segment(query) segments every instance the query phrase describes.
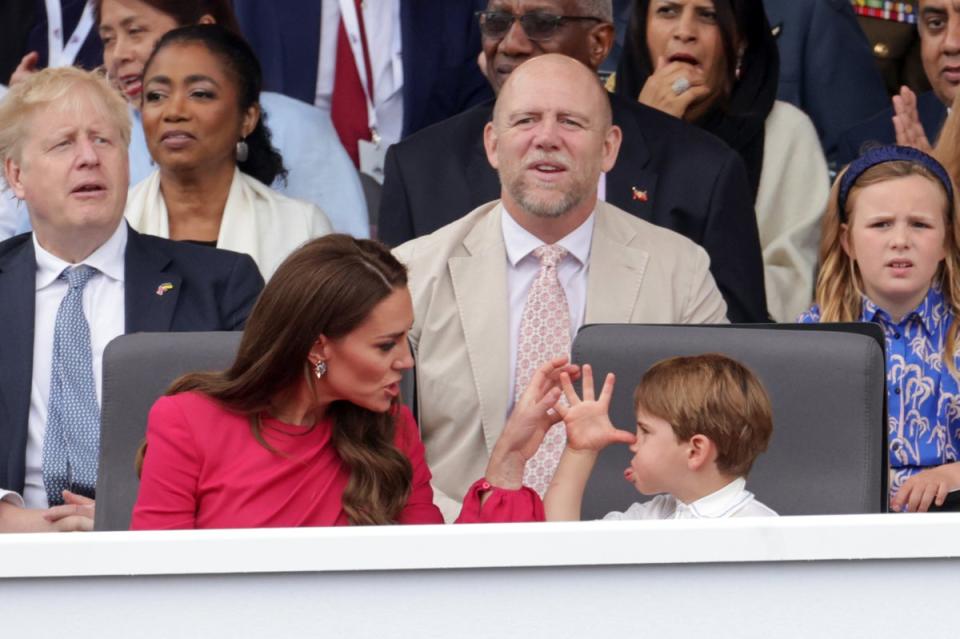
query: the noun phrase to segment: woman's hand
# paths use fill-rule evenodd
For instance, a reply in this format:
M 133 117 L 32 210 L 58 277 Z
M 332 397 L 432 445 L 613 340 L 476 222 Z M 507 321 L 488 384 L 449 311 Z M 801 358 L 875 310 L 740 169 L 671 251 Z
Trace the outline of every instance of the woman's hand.
M 39 59 L 39 53 L 34 51 L 28 53 L 23 57 L 11 76 L 9 80 L 8 86 L 11 87 L 25 80 L 38 71 L 37 66 Z
M 690 106 L 708 96 L 711 89 L 706 85 L 703 70 L 693 65 L 677 61 L 668 63 L 662 55 L 657 60 L 656 69 L 647 79 L 638 98 L 638 102 L 682 119 Z M 679 91 L 684 85 L 688 85 L 686 89 Z
M 893 122 L 896 133 L 896 142 L 900 145 L 913 147 L 926 153 L 931 153 L 932 149 L 919 118 L 916 95 L 910 88 L 902 86 L 899 95 L 893 96 L 892 101 L 895 114 L 893 118 Z
M 579 367 L 568 363 L 568 357 L 559 357 L 545 363 L 534 374 L 529 385 L 515 404 L 504 428 L 494 447 L 485 475 L 488 482 L 494 486 L 515 490 L 521 487 L 524 468 L 527 461 L 534 455 L 551 425 L 559 421 L 558 414 L 553 410 L 561 395 L 559 384 L 561 375 L 576 377 L 579 373 Z
M 932 504 L 942 506 L 948 493 L 960 488 L 960 462 L 954 462 L 925 470 L 907 479 L 891 500 L 891 508 L 896 511 L 907 512 L 927 512 Z
M 614 443 L 634 444 L 635 434 L 615 428 L 609 418 L 609 407 L 615 382 L 615 375 L 608 372 L 599 398 L 595 400 L 594 385 L 591 366 L 586 363 L 583 367 L 583 400 L 578 397 L 570 379 L 565 373 L 561 373 L 561 385 L 569 406 L 557 405 L 556 410 L 565 424 L 567 435 L 567 446 L 573 450 L 598 452 L 607 446 Z

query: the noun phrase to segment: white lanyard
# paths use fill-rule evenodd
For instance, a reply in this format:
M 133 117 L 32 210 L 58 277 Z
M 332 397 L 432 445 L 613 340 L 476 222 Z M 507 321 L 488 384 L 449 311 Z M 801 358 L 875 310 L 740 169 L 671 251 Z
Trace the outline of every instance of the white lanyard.
M 339 0 L 339 6 L 344 27 L 347 34 L 366 101 L 368 116 L 368 124 L 374 144 L 379 145 L 380 137 L 377 131 L 377 120 L 376 111 L 370 93 L 370 88 L 373 84 L 373 78 L 367 79 L 367 57 L 369 53 L 364 46 L 361 34 L 356 4 L 354 0 Z M 372 60 L 369 60 L 371 71 L 372 71 Z
M 64 32 L 60 0 L 45 0 L 48 26 L 48 67 L 69 66 L 73 64 L 80 49 L 94 26 L 93 8 L 89 0 L 85 4 L 80 20 L 68 40 Z

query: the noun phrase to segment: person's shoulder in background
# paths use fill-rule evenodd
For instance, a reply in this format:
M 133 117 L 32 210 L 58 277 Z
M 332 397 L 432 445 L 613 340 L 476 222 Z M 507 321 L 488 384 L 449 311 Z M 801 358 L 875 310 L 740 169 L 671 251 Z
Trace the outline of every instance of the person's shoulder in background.
M 778 99 L 794 104 L 809 115 L 815 126 L 822 145 L 828 157 L 833 155 L 837 137 L 841 132 L 888 105 L 889 99 L 880 73 L 874 61 L 870 45 L 859 24 L 848 0 L 763 0 L 770 24 L 777 41 L 780 54 L 780 71 Z

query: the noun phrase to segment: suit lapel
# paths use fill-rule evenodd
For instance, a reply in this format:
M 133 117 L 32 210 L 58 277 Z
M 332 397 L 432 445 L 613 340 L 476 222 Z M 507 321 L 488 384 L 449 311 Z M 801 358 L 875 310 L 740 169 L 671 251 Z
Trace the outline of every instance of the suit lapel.
M 125 257 L 125 312 L 126 322 L 125 333 L 146 332 L 164 332 L 170 330 L 181 287 L 181 276 L 167 270 L 171 260 L 159 247 L 129 228 Z
M 610 95 L 614 122 L 623 130 L 623 139 L 615 165 L 606 178 L 606 201 L 636 216 L 649 221 L 653 219 L 653 204 L 655 202 L 658 173 L 648 166 L 651 156 L 643 132 L 636 122 L 636 115 L 630 105 L 624 105 L 620 96 Z
M 635 309 L 649 256 L 646 251 L 628 245 L 636 233 L 634 229 L 619 223 L 612 211 L 606 210 L 607 204 L 599 203 L 591 247 L 587 289 L 587 305 L 584 324 L 605 323 L 629 323 L 635 314 Z
M 0 263 L 0 326 L 4 329 L 0 341 L 0 439 L 0 480 L 2 487 L 22 492 L 24 479 L 25 455 L 32 381 L 36 280 L 36 260 L 31 236 L 26 236 L 26 241 L 19 247 L 12 250 Z
M 500 207 L 498 206 L 463 240 L 468 255 L 451 257 L 448 264 L 472 373 L 478 395 L 485 440 L 488 452 L 492 451 L 504 423 L 511 390 L 509 386 L 509 335 L 506 284 L 506 255 L 500 223 Z

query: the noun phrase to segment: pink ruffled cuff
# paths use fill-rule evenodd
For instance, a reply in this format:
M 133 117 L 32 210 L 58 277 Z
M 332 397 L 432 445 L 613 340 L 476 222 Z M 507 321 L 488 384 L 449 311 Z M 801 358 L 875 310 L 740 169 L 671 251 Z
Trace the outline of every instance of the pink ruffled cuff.
M 455 523 L 496 523 L 519 522 L 536 522 L 545 521 L 545 514 L 542 500 L 534 490 L 525 486 L 517 490 L 510 490 L 494 487 L 484 479 L 480 479 L 472 485 L 465 496 L 460 515 Z M 485 503 L 482 497 L 489 492 Z

